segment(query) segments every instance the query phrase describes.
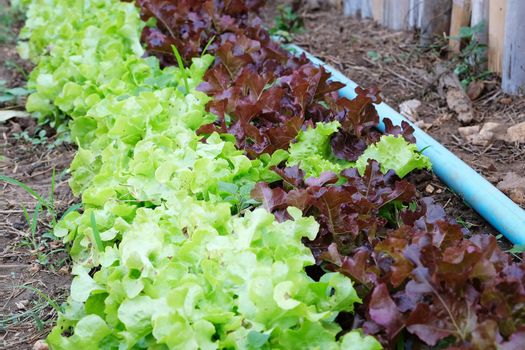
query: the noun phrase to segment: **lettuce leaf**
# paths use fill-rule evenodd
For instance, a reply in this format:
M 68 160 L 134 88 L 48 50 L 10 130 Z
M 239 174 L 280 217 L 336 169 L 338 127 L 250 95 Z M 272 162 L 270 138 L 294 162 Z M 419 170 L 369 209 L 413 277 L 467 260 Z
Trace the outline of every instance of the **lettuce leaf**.
M 363 175 L 370 159 L 378 161 L 381 167 L 381 171 L 385 173 L 389 170 L 394 170 L 397 175 L 402 178 L 415 169 L 424 169 L 431 170 L 432 166 L 429 158 L 425 156 L 418 151 L 417 145 L 408 142 L 401 136 L 383 135 L 377 143 L 369 146 L 356 162 L 356 166 L 360 174 Z

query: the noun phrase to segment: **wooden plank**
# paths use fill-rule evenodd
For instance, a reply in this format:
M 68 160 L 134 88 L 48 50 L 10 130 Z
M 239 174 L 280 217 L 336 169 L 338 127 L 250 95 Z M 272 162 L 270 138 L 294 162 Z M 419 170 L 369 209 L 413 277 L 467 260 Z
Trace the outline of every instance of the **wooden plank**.
M 452 5 L 451 0 L 421 0 L 423 8 L 421 14 L 421 41 L 422 45 L 428 45 L 432 43 L 435 35 L 439 36 L 449 32 L 450 26 L 450 17 Z
M 452 10 L 451 15 L 451 25 L 449 35 L 449 47 L 453 53 L 454 52 L 459 53 L 461 48 L 459 39 L 454 38 L 458 36 L 461 27 L 469 26 L 471 17 L 471 0 L 453 0 Z
M 409 5 L 408 24 L 408 28 L 410 29 L 419 28 L 420 20 L 420 13 L 421 1 L 419 0 L 410 0 Z
M 395 30 L 403 30 L 408 28 L 409 9 L 410 5 L 410 0 L 386 0 L 385 5 L 385 12 L 386 24 L 390 29 Z
M 360 0 L 344 0 L 343 7 L 343 11 L 345 16 L 350 16 L 355 17 L 360 12 L 361 2 Z
M 371 4 L 372 16 L 374 20 L 380 24 L 384 25 L 385 24 L 384 17 L 385 4 L 385 0 L 371 0 Z
M 507 10 L 505 20 L 505 38 L 503 60 L 502 87 L 505 92 L 514 95 L 525 94 L 525 5 L 525 1 L 521 0 L 507 0 Z
M 361 0 L 361 17 L 364 18 L 372 18 L 372 11 L 371 4 L 370 0 Z
M 472 0 L 472 5 L 471 26 L 473 27 L 478 25 L 484 22 L 484 30 L 476 34 L 477 41 L 483 44 L 488 44 L 488 29 L 489 7 L 489 0 Z
M 504 46 L 505 30 L 505 20 L 507 0 L 489 0 L 489 17 L 488 40 L 488 69 L 497 73 L 502 73 L 502 63 Z

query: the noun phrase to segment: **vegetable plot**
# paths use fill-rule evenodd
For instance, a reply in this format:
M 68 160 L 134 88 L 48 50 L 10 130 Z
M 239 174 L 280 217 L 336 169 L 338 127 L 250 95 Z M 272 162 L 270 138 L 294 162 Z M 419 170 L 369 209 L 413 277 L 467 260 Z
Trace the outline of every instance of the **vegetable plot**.
M 395 126 L 387 122 L 386 136 L 374 130 L 379 120 L 373 104 L 381 101 L 377 89 L 357 89 L 357 99 L 349 100 L 336 95 L 341 84 L 329 81 L 329 74 L 300 57 L 292 56 L 273 41 L 254 13 L 265 1 L 140 0 L 135 4 L 105 0 L 32 0 L 19 51 L 39 64 L 30 77 L 31 96 L 26 107 L 41 119 L 63 129 L 67 126 L 79 149 L 71 167 L 71 189 L 82 198 L 83 212 L 71 212 L 56 225 L 55 234 L 69 244 L 74 264 L 71 295 L 47 341 L 53 349 L 219 349 L 381 349 L 378 340 L 361 332 L 373 335 L 388 349 L 402 343 L 468 349 L 517 349 L 524 343 L 525 268 L 499 249 L 493 236 L 470 236 L 429 198 L 421 198 L 412 183 L 401 179 L 415 169 L 430 169 L 430 160 L 418 152 L 409 125 Z
M 316 281 L 306 274 L 303 267 L 314 264 L 314 258 L 301 241 L 302 237 L 315 238 L 319 226 L 313 218 L 303 218 L 298 209 L 290 208 L 291 220 L 279 223 L 265 209 L 253 209 L 249 193 L 258 181 L 275 181 L 279 176 L 268 169 L 282 159 L 268 156 L 252 161 L 230 141 L 213 134 L 204 144 L 194 130 L 216 118 L 204 110 L 209 97 L 195 89 L 212 59 L 211 55 L 193 59 L 191 67 L 160 69 L 156 58 L 140 59 L 140 50 L 125 49 L 126 44 L 137 42 L 141 28 L 137 9 L 130 4 L 107 1 L 81 2 L 59 1 L 30 3 L 27 36 L 30 56 L 36 57 L 39 49 L 52 43 L 49 54 L 40 57 L 31 82 L 37 91 L 29 102 L 30 109 L 39 108 L 42 117 L 54 114 L 56 123 L 63 122 L 68 114 L 72 138 L 79 144 L 79 150 L 71 166 L 71 186 L 76 194 L 82 195 L 83 213 L 71 212 L 55 227 L 55 235 L 70 243 L 70 251 L 75 263 L 71 294 L 56 326 L 47 339 L 53 349 L 93 349 L 142 348 L 146 349 L 287 348 L 301 345 L 326 349 L 353 348 L 379 349 L 379 343 L 355 330 L 335 340 L 341 328 L 334 320 L 340 311 L 351 312 L 359 299 L 351 281 L 339 273 L 331 273 Z M 67 11 L 76 4 L 69 13 L 77 31 L 72 37 L 61 38 L 62 19 L 53 27 L 51 9 Z M 136 23 L 134 30 L 122 30 L 121 23 Z M 120 54 L 111 55 L 110 47 Z M 45 103 L 32 104 L 37 99 Z

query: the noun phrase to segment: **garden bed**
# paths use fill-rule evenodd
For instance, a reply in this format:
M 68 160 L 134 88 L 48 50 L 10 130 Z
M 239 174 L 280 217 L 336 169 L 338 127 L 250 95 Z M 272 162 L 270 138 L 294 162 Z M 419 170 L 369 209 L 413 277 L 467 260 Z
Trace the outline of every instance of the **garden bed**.
M 455 67 L 455 58 L 448 58 L 446 48 L 449 41 L 438 37 L 430 48 L 421 47 L 416 33 L 388 30 L 376 24 L 371 20 L 345 17 L 336 6 L 328 6 L 314 10 L 303 6 L 297 13 L 305 20 L 303 33 L 292 33 L 294 42 L 342 72 L 360 85 L 367 87 L 376 86 L 380 88 L 386 102 L 396 109 L 405 101 L 416 99 L 422 103 L 417 110 L 418 118 L 425 131 L 454 153 L 496 186 L 510 173 L 525 174 L 525 144 L 504 142 L 496 139 L 484 145 L 477 145 L 463 138 L 458 129 L 467 125 L 482 125 L 486 122 L 493 122 L 509 127 L 525 121 L 525 98 L 508 96 L 501 91 L 500 80 L 496 75 L 490 75 L 483 79 L 483 89 L 480 95 L 472 101 L 474 120 L 466 124 L 460 122 L 455 112 L 447 105 L 446 94 L 440 93 L 440 83 L 438 73 L 442 73 L 444 68 L 451 72 Z M 427 177 L 419 189 L 439 199 L 439 203 L 444 203 L 448 213 L 468 225 L 471 231 L 478 233 L 488 232 L 497 235 L 496 231 L 435 178 L 431 182 L 432 188 L 428 188 Z M 279 7 L 291 3 L 286 1 L 277 1 L 267 6 L 263 15 L 268 23 L 273 23 L 273 19 L 279 15 Z M 519 195 L 515 202 L 525 209 L 525 202 Z
M 430 173 L 415 171 L 402 182 L 394 173 L 426 167 L 426 162 L 403 141 L 395 146 L 413 158 L 414 167 L 401 167 L 379 153 L 379 163 L 357 158 L 356 164 L 324 154 L 330 135 L 339 133 L 336 121 L 352 132 L 362 127 L 363 143 L 355 143 L 355 154 L 380 141 L 373 127 L 374 114 L 369 108 L 379 97 L 371 90 L 360 93 L 361 103 L 367 108 L 368 123 L 351 125 L 346 118 L 329 119 L 352 110 L 354 101 L 334 114 L 325 105 L 336 104 L 333 87 L 303 61 L 289 59 L 268 42 L 264 33 L 250 32 L 274 55 L 290 66 L 280 71 L 290 88 L 262 82 L 249 71 L 245 80 L 232 73 L 232 68 L 243 70 L 243 50 L 231 57 L 220 48 L 216 23 L 201 43 L 173 41 L 179 50 L 157 44 L 154 29 L 144 35 L 150 53 L 159 56 L 164 66 L 185 65 L 208 50 L 220 57 L 204 76 L 205 67 L 214 61 L 208 55 L 198 59 L 186 70 L 170 67 L 160 71 L 154 59 L 137 59 L 133 33 L 141 28 L 130 6 L 111 7 L 103 15 L 115 16 L 129 27 L 119 32 L 110 48 L 121 46 L 128 72 L 120 75 L 128 90 L 119 85 L 83 86 L 87 79 L 65 76 L 68 92 L 49 97 L 40 80 L 33 83 L 40 97 L 55 103 L 49 106 L 34 97 L 29 107 L 45 116 L 46 109 L 62 111 L 54 123 L 70 123 L 74 140 L 82 146 L 72 166 L 72 188 L 82 196 L 82 207 L 78 212 L 64 173 L 76 151 L 47 129 L 46 140 L 35 134 L 35 122 L 16 118 L 2 125 L 4 143 L 2 172 L 45 194 L 54 186 L 53 204 L 47 206 L 32 229 L 19 205 L 27 205 L 29 213 L 36 208 L 27 192 L 16 186 L 3 186 L 1 216 L 4 222 L 0 243 L 6 243 L 0 266 L 10 288 L 1 291 L 7 301 L 2 312 L 4 347 L 23 349 L 48 332 L 59 308 L 63 313 L 48 341 L 59 349 L 124 345 L 144 347 L 158 343 L 171 348 L 203 346 L 271 346 L 287 348 L 310 346 L 312 339 L 326 349 L 355 346 L 377 349 L 374 341 L 351 328 L 363 328 L 388 347 L 424 343 L 481 348 L 498 344 L 509 349 L 522 343 L 522 321 L 500 324 L 516 311 L 489 312 L 491 300 L 478 307 L 475 295 L 466 305 L 478 311 L 475 328 L 442 329 L 432 335 L 422 329 L 440 322 L 418 319 L 417 313 L 443 318 L 445 328 L 464 318 L 463 296 L 439 281 L 449 281 L 461 290 L 500 293 L 500 286 L 510 282 L 516 295 L 499 295 L 496 300 L 519 308 L 523 278 L 509 278 L 509 270 L 516 274 L 523 268 L 501 252 L 489 236 L 476 236 L 469 241 L 461 236 L 493 231 Z M 377 42 L 353 51 L 354 56 L 334 58 L 328 37 L 318 40 L 308 32 L 295 40 L 361 83 L 371 83 L 370 76 L 381 78 L 386 100 L 391 103 L 419 95 L 409 78 L 398 80 L 402 70 L 365 59 L 366 63 L 355 63 L 366 49 L 377 47 Z M 332 33 L 333 13 L 306 14 L 312 33 Z M 422 98 L 430 96 L 419 115 L 427 122 L 444 108 L 428 87 Z M 303 105 L 293 98 L 301 95 L 302 77 L 320 79 L 312 101 Z M 259 131 L 245 125 L 246 138 L 233 123 L 254 108 L 264 110 L 255 124 Z M 286 107 L 303 116 L 299 127 L 290 124 L 271 100 L 280 94 Z M 404 288 L 406 283 L 430 283 L 440 291 L 411 290 L 421 298 L 416 309 Z M 207 82 L 199 87 L 215 100 L 207 108 L 223 118 L 216 121 L 204 112 L 203 93 L 194 90 L 202 78 Z M 75 279 L 66 305 L 60 306 L 70 279 L 70 264 L 63 247 L 70 249 Z M 393 129 L 382 142 L 391 142 L 401 134 L 411 141 L 410 130 Z M 19 86 L 21 77 L 11 70 L 2 70 L 10 87 Z M 300 212 L 285 208 L 293 204 L 322 224 L 319 237 L 313 219 L 301 218 Z M 247 88 L 248 96 L 223 88 L 228 80 Z M 234 14 L 235 23 L 220 22 L 252 28 L 242 11 Z M 498 284 L 490 285 L 480 273 L 477 266 L 497 275 Z M 52 218 L 60 218 L 67 209 L 71 209 L 53 232 L 67 244 L 50 235 Z M 402 37 L 368 25 L 362 36 L 377 32 L 389 38 Z M 432 123 L 428 130 L 449 135 L 455 126 L 445 122 L 442 130 Z M 30 51 L 38 54 L 48 37 L 32 41 Z M 256 43 L 236 39 L 241 49 L 258 50 Z M 422 199 L 425 193 L 444 205 L 449 217 L 429 200 Z M 222 104 L 221 99 L 228 94 L 242 109 Z M 262 107 L 253 102 L 253 90 L 266 99 Z M 489 105 L 499 94 L 490 90 L 489 97 L 479 97 Z M 459 306 L 450 315 L 442 298 Z M 269 267 L 286 266 L 286 279 L 279 269 L 268 275 Z M 103 59 L 122 64 L 110 51 Z M 410 64 L 428 64 L 423 54 Z M 257 138 L 262 129 L 273 141 Z M 357 292 L 364 302 L 353 309 Z M 181 330 L 183 326 L 187 337 L 169 336 Z M 255 289 L 248 294 L 241 286 L 253 284 Z M 357 24 L 347 21 L 340 34 Z M 110 23 L 99 29 L 114 34 Z M 332 214 L 342 216 L 335 229 Z M 436 261 L 427 261 L 423 254 L 432 253 Z M 275 219 L 261 208 L 253 209 L 260 204 L 275 215 Z M 357 232 L 338 236 L 338 229 Z M 143 20 L 164 15 L 146 13 Z M 13 43 L 1 48 L 13 54 Z M 181 299 L 191 300 L 179 312 Z M 518 161 L 511 169 L 517 171 L 524 165 Z M 269 310 L 275 314 L 271 318 L 260 316 Z M 492 147 L 481 154 L 490 159 Z M 352 209 L 360 214 L 359 221 L 353 217 Z M 175 23 L 171 29 L 177 34 L 180 27 Z M 425 269 L 440 270 L 427 276 Z M 220 286 L 221 294 L 215 295 L 214 286 Z M 339 179 L 336 172 L 348 167 Z M 301 268 L 307 264 L 309 278 Z M 392 201 L 403 206 L 385 206 Z M 154 2 L 143 1 L 143 9 Z M 426 238 L 436 239 L 429 247 Z M 222 139 L 211 131 L 223 132 Z M 418 186 L 417 195 L 410 182 Z

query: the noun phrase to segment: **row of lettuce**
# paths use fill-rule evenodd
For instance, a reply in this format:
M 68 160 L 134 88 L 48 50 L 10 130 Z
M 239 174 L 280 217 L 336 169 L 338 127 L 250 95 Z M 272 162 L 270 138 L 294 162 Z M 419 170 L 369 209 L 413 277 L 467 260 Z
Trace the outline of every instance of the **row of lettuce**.
M 71 212 L 59 222 L 54 232 L 68 244 L 74 263 L 71 293 L 56 326 L 46 340 L 52 349 L 213 349 L 223 348 L 262 349 L 268 348 L 377 349 L 381 347 L 374 338 L 352 331 L 336 339 L 342 328 L 334 321 L 339 312 L 350 312 L 360 300 L 350 280 L 339 273 L 327 273 L 317 282 L 307 275 L 304 268 L 315 263 L 311 252 L 301 241 L 304 236 L 312 240 L 317 236 L 318 225 L 313 218 L 305 218 L 297 208 L 287 210 L 292 219 L 280 223 L 264 208 L 254 209 L 250 192 L 258 181 L 272 182 L 280 179 L 270 168 L 287 158 L 286 152 L 249 160 L 229 138 L 213 134 L 203 143 L 195 130 L 217 118 L 204 109 L 210 98 L 195 89 L 214 58 L 208 55 L 193 59 L 189 68 L 160 68 L 157 58 L 144 58 L 139 38 L 144 25 L 134 4 L 103 0 L 36 0 L 28 3 L 27 22 L 22 34 L 21 54 L 37 63 L 28 85 L 37 91 L 29 97 L 27 108 L 43 120 L 51 116 L 55 127 L 67 125 L 79 149 L 71 165 L 71 187 L 75 194 L 82 196 L 83 212 Z
M 329 80 L 330 74 L 312 64 L 303 56 L 295 56 L 284 50 L 270 36 L 255 12 L 265 4 L 264 0 L 237 1 L 199 0 L 137 0 L 142 19 L 148 23 L 140 36 L 148 55 L 157 56 L 164 66 L 181 65 L 208 51 L 217 57 L 198 88 L 212 98 L 206 109 L 218 116 L 215 122 L 203 126 L 197 131 L 205 138 L 215 132 L 229 134 L 251 159 L 288 150 L 289 158 L 272 169 L 283 179 L 274 183 L 260 182 L 251 194 L 281 222 L 291 218 L 287 211 L 289 207 L 297 207 L 307 216 L 313 216 L 320 225 L 316 240 L 304 240 L 316 259 L 316 265 L 308 269 L 309 276 L 318 278 L 328 271 L 339 271 L 352 279 L 363 304 L 358 306 L 353 314 L 341 315 L 337 321 L 348 329 L 362 327 L 367 334 L 372 334 L 389 348 L 408 346 L 415 348 L 508 349 L 525 347 L 525 266 L 500 250 L 493 236 L 471 234 L 445 213 L 444 208 L 418 193 L 413 183 L 400 179 L 413 170 L 428 167 L 428 159 L 415 151 L 413 129 L 406 123 L 396 127 L 386 118 L 384 136 L 376 130 L 379 120 L 374 104 L 382 101 L 377 89 L 356 89 L 356 98 L 351 100 L 338 96 L 337 90 L 344 85 Z
M 264 5 L 264 0 L 138 0 L 135 4 L 106 0 L 28 0 L 28 18 L 19 48 L 21 54 L 37 63 L 28 85 L 36 91 L 28 98 L 27 109 L 60 131 L 67 129 L 79 149 L 71 165 L 71 190 L 82 197 L 83 212 L 70 212 L 55 226 L 55 235 L 68 244 L 74 263 L 71 295 L 47 341 L 53 349 L 219 349 L 381 349 L 407 344 L 455 349 L 519 349 L 525 342 L 525 268 L 499 249 L 493 236 L 472 236 L 446 215 L 442 207 L 417 193 L 414 184 L 400 179 L 415 169 L 430 168 L 429 160 L 417 151 L 409 125 L 395 126 L 387 121 L 385 136 L 374 130 L 379 120 L 373 104 L 381 101 L 378 90 L 358 88 L 354 101 L 337 96 L 341 84 L 330 82 L 327 72 L 283 50 L 269 35 L 254 12 Z

